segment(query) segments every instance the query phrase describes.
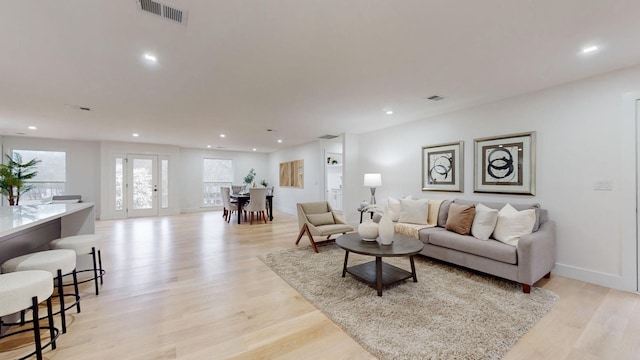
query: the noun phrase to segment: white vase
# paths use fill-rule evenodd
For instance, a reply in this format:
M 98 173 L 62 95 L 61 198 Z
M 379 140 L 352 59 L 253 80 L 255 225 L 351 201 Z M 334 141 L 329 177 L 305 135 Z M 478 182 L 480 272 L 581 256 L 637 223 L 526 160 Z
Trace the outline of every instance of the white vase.
M 369 220 L 362 223 L 358 226 L 358 232 L 361 237 L 363 241 L 375 241 L 378 236 L 379 230 L 378 232 L 379 225 L 374 222 Z
M 386 209 L 382 216 L 379 222 L 378 226 L 378 230 L 380 239 L 380 243 L 383 245 L 388 245 L 392 244 L 394 237 L 395 232 L 394 229 L 394 225 L 390 215 L 388 209 Z

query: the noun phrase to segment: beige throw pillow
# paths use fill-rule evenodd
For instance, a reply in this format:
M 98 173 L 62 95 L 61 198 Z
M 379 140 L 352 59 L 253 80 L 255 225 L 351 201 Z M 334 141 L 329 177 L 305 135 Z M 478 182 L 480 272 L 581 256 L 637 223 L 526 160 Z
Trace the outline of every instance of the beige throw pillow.
M 448 216 L 445 228 L 450 231 L 452 231 L 462 235 L 469 235 L 475 214 L 475 205 L 463 205 L 452 203 L 449 208 Z
M 332 213 L 330 212 L 325 212 L 327 213 L 313 214 L 307 214 L 306 216 L 310 223 L 316 226 L 335 224 L 335 221 Z
M 397 222 L 399 221 L 401 207 L 400 202 L 401 201 L 392 197 L 388 197 L 388 204 L 387 208 L 389 209 L 389 213 L 392 219 L 392 221 Z M 411 195 L 409 195 L 402 198 L 403 199 L 411 199 Z
M 472 225 L 471 230 L 471 234 L 476 238 L 483 240 L 488 240 L 495 228 L 498 217 L 498 210 L 490 208 L 480 203 L 476 205 L 475 212 L 475 216 Z
M 507 204 L 499 211 L 496 226 L 494 230 L 493 237 L 497 240 L 513 246 L 517 246 L 518 241 L 521 236 L 529 234 L 532 232 L 536 219 L 535 210 L 531 209 L 519 211 L 514 208 L 509 204 Z
M 410 200 L 412 199 L 400 199 L 400 203 L 401 207 L 398 222 L 424 225 L 428 225 L 428 200 L 426 199 Z

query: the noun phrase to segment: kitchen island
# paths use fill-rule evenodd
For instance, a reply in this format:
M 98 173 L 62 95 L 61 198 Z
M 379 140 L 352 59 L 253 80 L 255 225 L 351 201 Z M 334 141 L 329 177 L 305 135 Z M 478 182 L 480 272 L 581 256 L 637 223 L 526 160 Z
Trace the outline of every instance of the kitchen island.
M 73 203 L 69 204 L 53 204 L 10 206 L 0 207 L 0 264 L 9 259 L 25 254 L 48 249 L 50 241 L 64 236 L 91 234 L 95 232 L 95 215 L 93 203 Z

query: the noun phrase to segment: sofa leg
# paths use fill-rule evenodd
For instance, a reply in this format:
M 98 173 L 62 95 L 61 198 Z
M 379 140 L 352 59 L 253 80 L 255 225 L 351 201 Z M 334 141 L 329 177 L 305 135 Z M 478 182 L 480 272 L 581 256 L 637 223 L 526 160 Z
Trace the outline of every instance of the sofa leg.
M 549 279 L 551 278 L 551 272 L 547 273 L 544 277 L 544 278 Z
M 523 289 L 523 293 L 525 293 L 529 294 L 531 289 L 531 286 L 527 284 L 522 284 Z

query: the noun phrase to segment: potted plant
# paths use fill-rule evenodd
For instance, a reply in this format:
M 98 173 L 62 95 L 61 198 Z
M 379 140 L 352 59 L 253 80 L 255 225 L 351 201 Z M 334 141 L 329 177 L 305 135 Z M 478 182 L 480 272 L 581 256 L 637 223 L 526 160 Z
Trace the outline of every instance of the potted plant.
M 15 153 L 13 157 L 6 153 L 7 164 L 0 164 L 0 194 L 6 196 L 10 206 L 19 205 L 20 196 L 32 189 L 35 186 L 30 184 L 25 184 L 25 181 L 33 178 L 38 174 L 34 167 L 42 161 L 34 159 L 22 164 L 22 157 L 19 153 Z
M 261 181 L 261 185 L 266 188 L 267 186 L 268 188 L 269 184 L 266 179 L 262 179 Z
M 244 178 L 244 184 L 245 182 L 247 189 L 250 185 L 254 180 L 256 175 L 254 168 L 251 168 L 249 172 Z

